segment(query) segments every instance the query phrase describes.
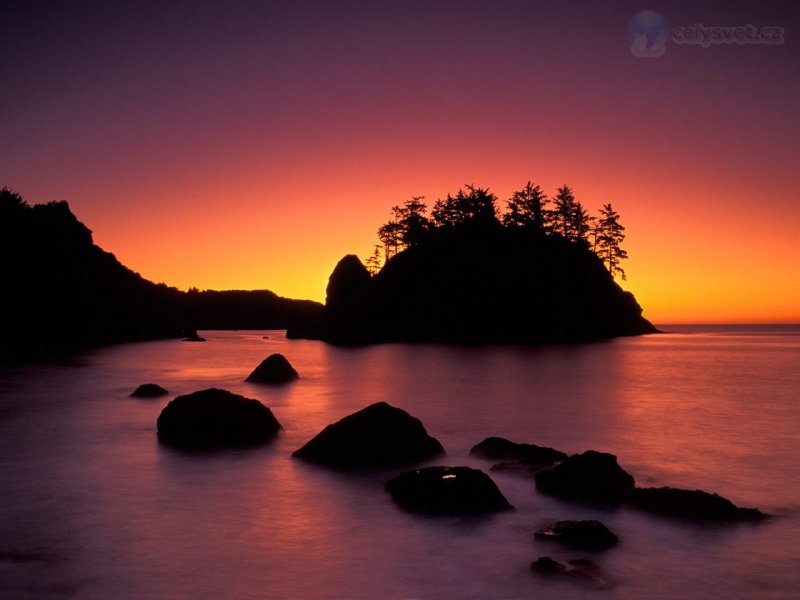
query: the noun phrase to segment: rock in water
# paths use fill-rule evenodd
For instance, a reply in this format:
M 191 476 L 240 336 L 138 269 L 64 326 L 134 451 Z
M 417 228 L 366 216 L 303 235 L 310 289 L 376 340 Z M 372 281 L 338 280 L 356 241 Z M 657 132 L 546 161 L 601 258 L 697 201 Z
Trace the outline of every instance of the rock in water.
M 168 390 L 156 384 L 150 383 L 146 383 L 138 386 L 136 390 L 130 394 L 131 397 L 148 398 L 154 398 L 170 394 Z
M 157 420 L 158 437 L 161 441 L 170 445 L 187 448 L 209 448 L 250 446 L 268 441 L 277 434 L 281 426 L 269 409 L 257 400 L 243 397 L 225 390 L 211 388 L 175 398 L 163 409 Z
M 386 483 L 385 487 L 399 505 L 414 511 L 432 514 L 474 514 L 506 510 L 512 508 L 490 477 L 480 470 L 462 467 L 432 467 L 405 472 Z
M 691 520 L 708 521 L 758 520 L 766 518 L 766 514 L 754 508 L 745 508 L 739 507 L 729 500 L 717 494 L 710 493 L 700 490 L 690 490 L 666 487 L 660 488 L 638 488 L 632 491 L 628 498 L 628 502 L 633 506 L 642 510 Z
M 196 330 L 190 330 L 187 335 L 182 341 L 191 342 L 204 342 L 207 340 L 199 335 Z
M 389 259 L 374 278 L 356 256 L 345 256 L 336 266 L 329 280 L 325 310 L 321 318 L 321 339 L 338 344 L 358 344 L 388 342 L 505 343 L 533 344 L 559 342 L 571 343 L 656 332 L 655 328 L 642 316 L 642 310 L 631 293 L 622 290 L 601 261 L 586 245 L 574 243 L 561 237 L 527 233 L 518 228 L 505 228 L 492 216 L 485 221 L 452 228 L 440 228 Z
M 590 502 L 613 504 L 622 502 L 627 495 L 634 489 L 635 483 L 634 478 L 620 467 L 615 455 L 591 450 L 583 453 L 570 456 L 560 464 L 551 469 L 537 473 L 535 477 L 537 489 L 541 491 L 566 498 Z
M 292 381 L 299 377 L 297 372 L 283 355 L 276 353 L 269 356 L 259 364 L 253 372 L 247 377 L 246 381 L 258 383 L 284 383 Z
M 295 452 L 293 456 L 323 465 L 340 468 L 371 468 L 412 463 L 445 452 L 440 443 L 428 434 L 421 422 L 407 413 L 384 402 L 379 401 L 328 426 L 316 436 Z
M 613 533 L 601 522 L 594 520 L 582 520 L 578 521 L 564 520 L 555 523 L 535 533 L 537 539 L 558 541 L 570 547 L 592 550 L 604 550 L 614 546 L 619 542 L 618 537 Z
M 542 556 L 531 564 L 531 570 L 543 576 L 551 577 L 553 576 L 564 577 L 581 583 L 588 584 L 598 589 L 608 589 L 614 586 L 607 578 L 600 567 L 588 559 L 577 559 L 571 560 L 566 563 L 560 563 L 548 556 Z
M 489 437 L 471 448 L 470 454 L 479 457 L 501 461 L 514 461 L 531 465 L 548 466 L 567 458 L 567 454 L 549 447 L 542 447 L 534 444 L 516 443 L 500 437 Z

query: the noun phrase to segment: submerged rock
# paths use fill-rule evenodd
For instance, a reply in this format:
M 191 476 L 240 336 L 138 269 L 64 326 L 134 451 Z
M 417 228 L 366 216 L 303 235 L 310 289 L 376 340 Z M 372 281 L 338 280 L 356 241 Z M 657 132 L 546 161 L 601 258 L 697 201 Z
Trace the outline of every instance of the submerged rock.
M 283 355 L 278 353 L 274 353 L 269 356 L 258 365 L 245 380 L 249 382 L 274 384 L 277 383 L 284 383 L 292 381 L 299 377 L 297 372 Z
M 593 562 L 587 559 L 577 559 L 571 560 L 566 563 L 560 563 L 548 556 L 542 556 L 531 564 L 531 570 L 541 575 L 549 577 L 554 576 L 567 578 L 582 583 L 591 585 L 596 588 L 601 589 L 609 589 L 613 586 L 600 567 Z
M 163 409 L 157 420 L 158 437 L 161 441 L 170 445 L 188 448 L 208 448 L 248 446 L 266 442 L 277 434 L 282 427 L 269 409 L 257 400 L 244 397 L 225 390 L 211 388 L 175 398 Z
M 370 468 L 413 463 L 443 453 L 444 449 L 439 442 L 428 434 L 420 420 L 400 409 L 379 401 L 328 426 L 303 446 L 294 452 L 293 456 L 316 463 L 337 468 Z
M 399 505 L 414 511 L 432 514 L 473 514 L 506 510 L 512 508 L 490 477 L 482 471 L 466 467 L 443 467 L 439 466 L 404 472 L 386 483 L 385 488 Z
M 599 521 L 593 520 L 563 520 L 555 523 L 535 533 L 537 539 L 558 541 L 570 547 L 592 550 L 605 550 L 617 544 L 620 539 Z
M 191 342 L 204 342 L 207 340 L 199 335 L 196 330 L 190 330 L 187 335 L 182 341 Z
M 483 458 L 501 461 L 492 466 L 492 470 L 514 471 L 526 474 L 534 474 L 543 468 L 550 466 L 567 458 L 567 454 L 549 447 L 542 447 L 537 445 L 524 443 L 516 443 L 500 437 L 488 437 L 478 444 L 472 447 L 469 454 Z
M 635 488 L 628 497 L 628 504 L 645 511 L 692 520 L 711 521 L 761 520 L 769 516 L 757 509 L 739 507 L 729 500 L 715 493 L 710 493 L 700 490 L 690 490 L 666 487 L 660 488 Z
M 154 398 L 170 394 L 167 389 L 153 383 L 146 383 L 138 386 L 135 391 L 130 394 L 131 397 L 148 398 Z
M 633 477 L 620 467 L 615 455 L 590 450 L 581 454 L 572 455 L 554 468 L 537 473 L 535 477 L 537 489 L 541 491 L 566 498 L 590 502 L 618 504 L 634 489 L 635 481 Z

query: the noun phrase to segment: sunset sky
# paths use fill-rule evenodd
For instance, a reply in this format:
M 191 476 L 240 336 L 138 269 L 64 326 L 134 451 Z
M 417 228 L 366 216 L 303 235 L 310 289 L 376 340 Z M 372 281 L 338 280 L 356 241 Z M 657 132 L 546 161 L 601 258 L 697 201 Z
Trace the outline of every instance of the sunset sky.
M 41 2 L 23 0 L 2 3 L 0 47 L 0 181 L 33 203 L 64 199 L 94 234 L 95 242 L 147 278 L 182 288 L 269 289 L 288 297 L 323 300 L 328 274 L 344 253 L 368 256 L 392 205 L 419 194 L 430 203 L 467 183 L 489 187 L 503 200 L 531 179 L 550 193 L 566 182 L 591 212 L 611 201 L 627 229 L 627 283 L 652 322 L 800 322 L 800 11 L 795 2 L 570 2 L 434 0 L 423 2 L 171 2 Z M 662 57 L 634 57 L 627 31 L 630 18 L 643 9 L 656 10 L 673 29 L 692 25 L 782 27 L 785 43 L 686 45 L 667 39 Z

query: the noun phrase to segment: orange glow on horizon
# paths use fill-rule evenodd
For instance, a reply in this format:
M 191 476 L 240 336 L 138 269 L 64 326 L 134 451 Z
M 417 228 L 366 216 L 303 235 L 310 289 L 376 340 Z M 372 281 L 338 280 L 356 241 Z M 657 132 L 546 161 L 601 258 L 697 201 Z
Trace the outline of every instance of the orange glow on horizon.
M 210 213 L 169 214 L 156 227 L 148 227 L 132 218 L 97 223 L 82 213 L 79 201 L 72 204 L 78 214 L 95 232 L 95 241 L 147 278 L 185 289 L 269 289 L 283 296 L 323 301 L 328 277 L 339 258 L 352 252 L 365 259 L 372 250 L 378 226 L 389 218 L 391 206 L 426 190 L 396 182 L 393 186 L 347 190 L 350 181 L 345 173 L 339 180 L 324 178 L 335 194 L 316 187 L 271 189 L 267 185 L 227 192 L 240 200 L 223 212 L 213 209 L 215 192 L 191 200 Z M 594 214 L 602 202 L 611 201 L 620 214 L 628 236 L 624 245 L 632 258 L 624 265 L 629 279 L 618 283 L 635 295 L 648 318 L 655 323 L 800 323 L 800 278 L 780 275 L 798 271 L 793 259 L 800 254 L 800 244 L 795 240 L 790 218 L 776 224 L 730 213 L 720 220 L 717 209 L 725 200 L 724 189 L 714 198 L 711 190 L 698 190 L 697 194 L 714 199 L 710 210 L 700 212 L 688 197 L 669 216 L 659 207 L 670 202 L 671 189 L 652 193 L 643 204 L 638 196 L 648 184 L 631 178 L 617 189 L 591 172 L 582 178 L 536 179 L 550 194 L 564 181 L 572 185 L 579 200 Z M 522 186 L 528 177 L 516 177 L 503 187 L 476 179 L 461 178 L 490 188 L 499 195 L 501 209 L 512 191 Z M 464 184 L 431 181 L 436 191 L 426 195 L 427 204 Z M 285 201 L 277 203 L 266 200 L 271 192 Z M 772 226 L 773 236 L 763 236 L 760 228 Z M 180 231 L 180 244 L 176 244 L 174 231 Z M 373 169 L 380 173 L 383 166 L 374 163 Z
M 152 13 L 121 5 L 107 12 L 124 16 L 111 19 L 53 5 L 50 21 L 40 19 L 39 9 L 20 2 L 17 25 L 8 25 L 6 78 L 16 86 L 0 115 L 4 142 L 0 159 L 0 180 L 32 204 L 63 199 L 94 233 L 95 242 L 145 278 L 185 289 L 269 289 L 282 296 L 324 301 L 327 278 L 342 255 L 369 256 L 392 206 L 421 194 L 429 204 L 468 183 L 492 189 L 502 209 L 509 195 L 530 179 L 551 195 L 566 182 L 591 214 L 610 201 L 627 229 L 624 288 L 633 292 L 651 322 L 800 322 L 800 210 L 796 182 L 800 96 L 796 40 L 787 34 L 786 44 L 712 47 L 672 44 L 659 59 L 632 56 L 626 30 L 632 9 L 619 3 L 587 3 L 581 13 L 557 3 L 479 3 L 469 7 L 438 2 L 387 7 L 372 2 L 357 10 L 319 2 L 312 11 L 289 3 L 279 11 L 243 5 L 205 12 L 167 4 Z M 718 6 L 682 5 L 663 9 L 669 23 L 734 23 L 773 15 L 788 31 L 796 16 L 791 10 Z M 82 44 L 71 44 L 71 25 L 81 26 Z
M 372 252 L 378 226 L 390 218 L 391 207 L 414 195 L 423 195 L 428 205 L 468 183 L 489 187 L 498 197 L 501 210 L 510 194 L 530 179 L 550 194 L 566 182 L 593 215 L 604 202 L 612 202 L 626 227 L 627 279 L 621 286 L 633 292 L 651 322 L 800 322 L 800 239 L 792 224 L 800 222 L 800 205 L 794 201 L 794 181 L 779 162 L 788 159 L 751 134 L 752 150 L 744 151 L 738 146 L 710 149 L 702 131 L 694 134 L 696 162 L 686 157 L 686 137 L 665 138 L 654 154 L 622 135 L 584 137 L 581 133 L 562 135 L 545 119 L 537 119 L 521 130 L 516 121 L 495 117 L 462 132 L 432 131 L 423 147 L 413 133 L 383 124 L 383 136 L 364 129 L 338 130 L 332 139 L 292 141 L 276 159 L 272 146 L 256 136 L 237 141 L 229 158 L 219 163 L 217 153 L 201 158 L 183 174 L 161 174 L 144 186 L 125 190 L 108 181 L 101 192 L 88 187 L 69 198 L 76 213 L 95 231 L 96 243 L 116 253 L 122 262 L 151 279 L 186 289 L 269 289 L 283 296 L 323 301 L 328 277 L 339 258 L 353 252 L 364 259 Z M 551 142 L 545 147 L 531 146 L 527 139 L 535 123 Z M 774 164 L 769 167 L 751 160 L 753 152 L 772 153 Z M 473 138 L 505 141 L 475 147 Z M 106 211 L 101 198 L 113 195 L 113 207 Z M 770 198 L 769 204 L 753 203 L 757 198 Z M 704 158 L 715 151 L 715 161 Z

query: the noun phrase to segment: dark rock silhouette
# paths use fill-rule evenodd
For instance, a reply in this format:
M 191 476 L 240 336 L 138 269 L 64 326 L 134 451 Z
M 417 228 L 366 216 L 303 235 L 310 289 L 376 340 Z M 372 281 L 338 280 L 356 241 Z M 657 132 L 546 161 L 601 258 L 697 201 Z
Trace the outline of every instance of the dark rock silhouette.
M 266 442 L 277 434 L 282 427 L 269 409 L 257 400 L 244 397 L 225 390 L 211 388 L 175 398 L 163 409 L 157 420 L 157 428 L 160 441 L 176 447 L 195 449 L 250 446 Z
M 563 520 L 552 524 L 535 533 L 535 538 L 543 540 L 554 540 L 571 547 L 590 550 L 604 550 L 614 546 L 619 542 L 618 537 L 599 521 L 593 520 Z
M 428 434 L 420 420 L 384 402 L 371 405 L 328 426 L 302 447 L 294 452 L 292 456 L 327 466 L 347 469 L 380 467 L 413 463 L 445 452 L 440 443 Z
M 385 488 L 399 505 L 412 511 L 433 514 L 473 514 L 506 510 L 512 508 L 490 477 L 482 471 L 466 467 L 443 467 L 439 466 L 404 472 L 386 483 Z
M 347 255 L 338 262 L 330 277 L 326 292 L 326 303 L 323 315 L 324 338 L 328 341 L 349 343 L 353 342 L 357 343 L 370 341 L 370 333 L 373 327 L 374 315 L 374 297 L 372 277 L 356 255 Z
M 185 338 L 181 341 L 192 342 L 205 342 L 206 338 L 200 337 L 196 330 L 192 330 L 187 333 Z
M 131 397 L 148 398 L 154 398 L 170 394 L 165 388 L 153 383 L 146 383 L 138 386 L 135 391 L 130 394 Z
M 152 283 L 119 263 L 115 257 L 94 244 L 91 231 L 73 215 L 66 201 L 30 206 L 17 194 L 3 187 L 0 191 L 0 268 L 3 274 L 4 308 L 0 313 L 0 361 L 26 361 L 56 358 L 99 345 L 163 338 L 179 338 L 191 329 L 283 329 L 295 323 L 313 323 L 320 318 L 323 306 L 314 302 L 284 299 L 268 291 L 183 292 L 165 285 Z
M 557 236 L 548 236 L 504 228 L 498 222 L 490 222 L 476 226 L 455 228 L 431 233 L 424 241 L 393 256 L 373 278 L 356 256 L 346 256 L 337 265 L 329 279 L 325 308 L 318 328 L 306 327 L 304 332 L 290 331 L 290 335 L 316 337 L 336 344 L 363 344 L 383 342 L 514 343 L 579 342 L 656 332 L 655 328 L 641 316 L 641 309 L 631 294 L 623 291 L 613 279 L 599 258 L 586 247 Z
M 607 577 L 601 568 L 593 562 L 587 559 L 576 559 L 563 563 L 558 562 L 548 556 L 542 556 L 531 564 L 531 570 L 543 576 L 565 578 L 576 582 L 590 585 L 598 589 L 608 589 L 614 586 Z
M 550 466 L 567 458 L 567 454 L 549 447 L 542 447 L 537 445 L 524 443 L 516 443 L 500 437 L 488 437 L 471 449 L 469 454 L 483 458 L 501 461 L 493 466 L 492 470 L 514 470 L 534 473 L 543 468 Z
M 755 508 L 741 508 L 722 496 L 700 490 L 690 490 L 666 487 L 660 488 L 637 488 L 630 493 L 627 499 L 629 504 L 641 510 L 684 519 L 702 521 L 753 521 L 767 518 L 766 514 Z
M 541 491 L 566 498 L 584 501 L 610 504 L 619 503 L 634 489 L 635 483 L 634 478 L 620 467 L 615 455 L 590 450 L 581 454 L 572 455 L 554 468 L 538 472 L 535 476 L 536 488 Z
M 260 363 L 246 379 L 249 382 L 273 384 L 286 383 L 294 380 L 299 377 L 298 373 L 284 356 L 278 353 L 274 353 L 269 356 Z

